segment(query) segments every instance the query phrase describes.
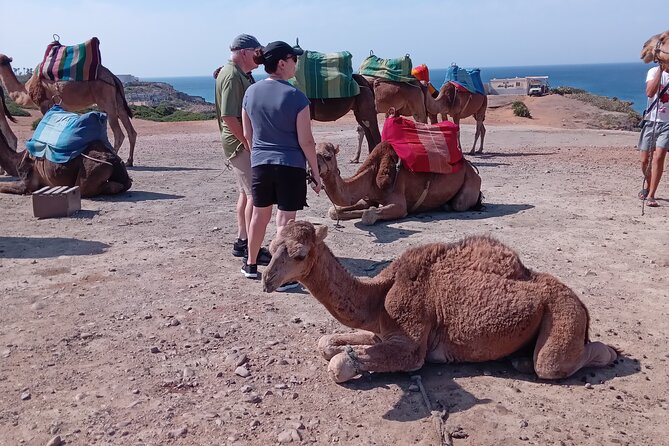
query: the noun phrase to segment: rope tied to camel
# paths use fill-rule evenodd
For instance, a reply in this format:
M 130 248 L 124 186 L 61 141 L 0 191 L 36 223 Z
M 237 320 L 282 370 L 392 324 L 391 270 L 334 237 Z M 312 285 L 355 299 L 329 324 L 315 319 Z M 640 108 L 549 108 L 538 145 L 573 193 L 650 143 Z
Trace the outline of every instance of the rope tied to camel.
M 357 374 L 361 374 L 365 371 L 361 370 L 360 364 L 361 365 L 360 361 L 356 353 L 352 347 L 351 345 L 347 345 L 345 346 L 344 347 L 344 351 L 352 362 L 354 366 L 355 373 Z

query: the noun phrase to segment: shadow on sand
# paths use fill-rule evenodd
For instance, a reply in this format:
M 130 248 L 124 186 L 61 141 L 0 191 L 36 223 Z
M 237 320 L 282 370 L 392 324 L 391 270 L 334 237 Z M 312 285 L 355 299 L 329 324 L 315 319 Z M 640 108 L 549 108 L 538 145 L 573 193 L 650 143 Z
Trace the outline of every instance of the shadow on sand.
M 485 152 L 481 154 L 469 155 L 467 159 L 476 165 L 476 160 L 496 158 L 497 157 L 515 157 L 538 156 L 549 156 L 557 154 L 557 152 L 524 153 L 520 152 Z
M 116 202 L 134 202 L 160 200 L 172 200 L 186 198 L 182 195 L 168 194 L 156 192 L 142 191 L 134 191 L 130 191 L 122 194 L 93 197 L 90 199 L 93 201 Z
M 102 242 L 81 240 L 72 238 L 50 237 L 10 237 L 0 236 L 0 258 L 13 258 L 18 259 L 41 258 L 51 258 L 61 256 L 72 256 L 95 255 L 104 253 L 110 246 Z
M 192 171 L 220 171 L 223 169 L 217 168 L 188 167 L 174 166 L 134 166 L 126 168 L 131 172 L 135 171 L 138 172 L 158 172 L 162 171 L 169 172 Z

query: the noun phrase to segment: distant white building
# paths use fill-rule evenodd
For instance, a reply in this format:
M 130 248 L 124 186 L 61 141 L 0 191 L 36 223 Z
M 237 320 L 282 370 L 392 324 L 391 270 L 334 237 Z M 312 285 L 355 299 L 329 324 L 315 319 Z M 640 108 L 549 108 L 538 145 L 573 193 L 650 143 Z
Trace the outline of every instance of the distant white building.
M 501 79 L 491 79 L 487 86 L 488 94 L 493 95 L 527 95 L 531 93 L 530 90 L 535 93 L 537 88 L 543 94 L 547 93 L 549 88 L 548 80 L 548 76 L 529 76 L 525 77 L 520 77 Z
M 129 74 L 124 74 L 120 75 L 116 75 L 119 79 L 124 85 L 131 82 L 139 82 L 139 78 Z

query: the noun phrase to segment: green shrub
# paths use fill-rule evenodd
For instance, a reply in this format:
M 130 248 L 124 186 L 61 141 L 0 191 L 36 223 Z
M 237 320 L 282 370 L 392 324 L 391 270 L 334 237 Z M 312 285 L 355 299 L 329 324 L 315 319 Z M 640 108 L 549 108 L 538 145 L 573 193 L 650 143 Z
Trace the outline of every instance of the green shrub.
M 5 102 L 10 113 L 12 115 L 16 117 L 20 116 L 23 117 L 30 116 L 30 113 L 25 110 L 17 105 L 17 104 L 10 99 L 9 98 L 5 98 Z
M 141 119 L 159 122 L 172 122 L 187 121 L 208 120 L 215 119 L 215 112 L 205 112 L 203 113 L 180 110 L 168 103 L 162 103 L 155 107 L 130 105 L 135 117 Z
M 521 101 L 514 101 L 511 105 L 514 115 L 520 117 L 531 118 L 531 115 L 529 110 L 525 103 Z

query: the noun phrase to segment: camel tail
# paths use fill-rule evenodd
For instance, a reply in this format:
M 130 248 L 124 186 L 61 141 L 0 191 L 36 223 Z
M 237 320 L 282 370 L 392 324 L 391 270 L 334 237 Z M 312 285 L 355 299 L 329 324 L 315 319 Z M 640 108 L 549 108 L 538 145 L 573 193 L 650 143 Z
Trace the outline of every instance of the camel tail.
M 118 77 L 116 75 L 112 74 L 118 93 L 122 99 L 124 108 L 127 114 L 130 118 L 133 118 L 134 116 L 132 111 L 128 104 L 124 91 L 124 87 L 122 83 Z
M 4 96 L 4 92 L 2 88 L 2 86 L 0 86 L 0 99 L 2 102 L 2 106 L 5 114 L 7 118 L 8 119 L 12 122 L 17 123 L 16 119 L 12 116 L 6 105 L 5 97 Z

